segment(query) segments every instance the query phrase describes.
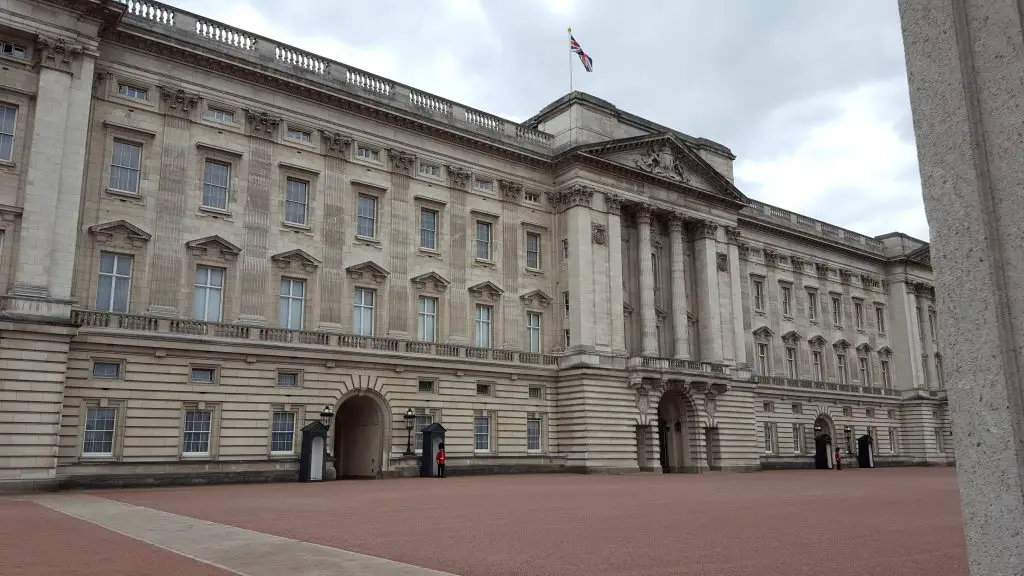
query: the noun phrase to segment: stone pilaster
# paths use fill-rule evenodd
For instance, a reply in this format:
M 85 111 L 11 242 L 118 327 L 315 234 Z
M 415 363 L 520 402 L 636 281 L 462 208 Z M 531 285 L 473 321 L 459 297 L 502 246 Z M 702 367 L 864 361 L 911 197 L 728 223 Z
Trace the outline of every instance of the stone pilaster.
M 686 285 L 684 244 L 684 221 L 681 214 L 673 214 L 670 221 L 671 277 L 672 312 L 673 326 L 673 342 L 674 346 L 673 357 L 677 359 L 690 359 L 687 311 L 688 307 Z
M 159 316 L 190 315 L 189 302 L 183 303 L 184 309 L 179 310 L 179 297 L 184 261 L 184 242 L 183 230 L 188 207 L 187 178 L 190 155 L 190 115 L 198 103 L 199 96 L 179 90 L 161 88 L 161 96 L 163 101 L 164 125 L 161 149 L 159 193 L 155 199 L 157 218 L 155 223 L 152 246 L 153 251 L 150 305 L 147 312 Z
M 616 354 L 625 354 L 625 330 L 623 312 L 623 303 L 624 299 L 623 290 L 622 241 L 621 214 L 622 198 L 612 194 L 605 194 L 605 202 L 608 213 L 607 238 L 608 254 L 608 281 L 609 287 L 608 316 L 610 321 L 611 343 L 611 351 Z
M 650 207 L 644 204 L 638 204 L 635 215 L 638 228 L 638 254 L 640 273 L 640 302 L 642 342 L 641 351 L 642 356 L 659 356 L 658 350 L 655 301 L 655 283 L 653 265 L 651 254 L 651 214 Z
M 731 299 L 731 315 L 733 327 L 732 334 L 734 342 L 734 360 L 736 366 L 744 366 L 748 364 L 746 352 L 746 331 L 744 327 L 744 322 L 741 285 L 742 280 L 740 266 L 740 253 L 741 233 L 738 228 L 730 227 L 726 229 L 728 243 L 728 266 L 730 279 Z
M 326 156 L 325 167 L 324 197 L 324 218 L 321 236 L 322 240 L 323 260 L 321 271 L 320 330 L 340 332 L 344 331 L 343 319 L 352 299 L 347 295 L 344 256 L 344 248 L 346 244 L 345 175 L 347 163 L 344 159 L 352 140 L 341 134 L 333 131 L 323 130 L 321 136 L 323 151 Z
M 520 314 L 520 300 L 518 296 L 521 292 L 520 280 L 522 276 L 519 255 L 519 247 L 522 238 L 518 213 L 519 204 L 522 198 L 523 188 L 522 183 L 506 180 L 500 180 L 499 185 L 502 198 L 502 282 L 506 288 L 507 297 L 502 298 L 502 319 L 501 323 L 503 348 L 515 350 L 520 350 L 524 329 L 524 323 Z
M 466 187 L 472 174 L 467 169 L 457 166 L 447 165 L 447 175 L 450 188 L 451 208 L 449 212 L 450 224 L 450 251 L 452 262 L 450 270 L 452 274 L 451 285 L 447 293 L 447 302 L 449 313 L 449 343 L 466 345 L 469 341 L 470 325 L 468 316 L 469 306 L 467 275 L 467 267 L 471 257 L 468 246 L 468 237 L 470 233 L 467 220 L 468 212 Z
M 593 251 L 591 217 L 590 211 L 594 190 L 581 185 L 574 185 L 566 189 L 551 194 L 551 200 L 556 212 L 564 213 L 563 217 L 570 248 L 570 257 L 567 265 L 570 306 L 569 329 L 572 349 L 594 349 L 595 343 L 593 272 Z
M 391 265 L 388 286 L 388 317 L 387 336 L 394 338 L 409 339 L 410 305 L 409 267 L 410 253 L 415 247 L 409 236 L 410 223 L 416 221 L 413 216 L 410 194 L 410 177 L 415 164 L 415 155 L 389 148 L 388 153 L 391 166 L 391 176 L 392 188 L 390 192 L 391 216 L 389 235 L 390 261 Z
M 918 312 L 920 304 L 916 290 L 916 283 L 906 282 L 906 298 L 908 310 L 908 317 L 911 324 L 909 328 L 911 356 L 910 361 L 911 372 L 913 376 L 913 387 L 924 388 L 928 386 L 927 365 L 922 365 L 921 356 L 925 353 L 924 342 L 924 333 L 923 321 Z
M 249 146 L 247 196 L 243 214 L 244 240 L 242 255 L 241 313 L 237 322 L 256 325 L 267 325 L 266 313 L 267 309 L 266 303 L 270 273 L 270 262 L 268 250 L 269 227 L 278 223 L 272 223 L 271 201 L 272 195 L 274 142 L 281 119 L 266 113 L 248 110 L 246 116 Z M 278 194 L 284 195 L 284 184 Z
M 717 236 L 718 224 L 707 219 L 692 223 L 692 232 L 694 240 L 696 291 L 698 295 L 698 323 L 701 360 L 707 362 L 721 362 L 723 358 L 721 342 L 721 317 L 717 262 Z

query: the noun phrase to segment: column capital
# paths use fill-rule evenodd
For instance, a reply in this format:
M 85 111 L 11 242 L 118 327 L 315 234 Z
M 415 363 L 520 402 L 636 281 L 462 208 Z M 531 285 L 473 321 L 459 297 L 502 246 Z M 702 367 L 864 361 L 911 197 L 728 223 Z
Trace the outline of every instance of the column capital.
M 468 183 L 472 173 L 467 169 L 456 165 L 446 165 L 449 184 L 452 188 L 460 189 L 464 189 Z
M 198 104 L 200 97 L 198 93 L 189 92 L 183 89 L 177 89 L 161 86 L 159 86 L 161 97 L 164 104 L 164 112 L 168 114 L 172 114 L 186 117 Z
M 39 63 L 41 67 L 49 68 L 60 71 L 71 73 L 73 62 L 83 54 L 84 50 L 82 45 L 61 37 L 40 36 L 37 41 L 37 45 L 40 55 Z
M 636 204 L 634 208 L 635 216 L 637 223 L 650 224 L 652 213 L 652 207 L 648 204 L 640 202 Z
M 741 240 L 742 234 L 738 227 L 730 226 L 725 227 L 726 236 L 729 242 L 734 244 L 738 244 Z
M 670 232 L 674 232 L 683 233 L 685 225 L 687 221 L 687 217 L 682 213 L 677 211 L 673 211 L 669 213 Z
M 521 200 L 523 192 L 523 184 L 520 182 L 509 180 L 499 179 L 498 182 L 502 195 L 502 199 L 506 202 L 518 202 Z
M 411 175 L 416 159 L 414 154 L 393 148 L 388 148 L 387 150 L 390 163 L 393 172 L 406 175 Z
M 273 139 L 278 127 L 283 120 L 281 117 L 275 116 L 262 111 L 246 109 L 246 118 L 250 135 L 267 139 Z
M 575 184 L 569 187 L 549 193 L 549 199 L 557 212 L 561 212 L 572 207 L 581 206 L 590 208 L 595 189 L 579 184 Z
M 710 220 L 705 219 L 703 220 L 695 220 L 690 223 L 690 225 L 693 231 L 695 238 L 702 239 L 716 239 L 719 226 L 718 224 Z
M 624 199 L 620 196 L 615 194 L 606 192 L 604 193 L 607 212 L 610 214 L 620 215 L 623 202 Z

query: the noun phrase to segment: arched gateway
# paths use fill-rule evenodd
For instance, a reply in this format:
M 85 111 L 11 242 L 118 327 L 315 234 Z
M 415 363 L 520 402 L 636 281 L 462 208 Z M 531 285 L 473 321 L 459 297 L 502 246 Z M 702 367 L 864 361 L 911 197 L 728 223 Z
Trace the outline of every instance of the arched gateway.
M 695 411 L 687 398 L 680 391 L 669 389 L 662 394 L 658 404 L 658 434 L 660 461 L 663 473 L 693 472 L 699 471 L 695 462 L 695 448 L 693 440 L 697 424 Z
M 820 469 L 831 469 L 835 467 L 834 440 L 834 427 L 830 419 L 827 415 L 823 414 L 818 416 L 814 423 L 815 443 L 815 468 Z
M 338 478 L 378 478 L 385 467 L 390 443 L 390 410 L 385 399 L 376 392 L 364 389 L 351 392 L 342 397 L 335 412 L 335 421 L 332 427 L 335 465 Z

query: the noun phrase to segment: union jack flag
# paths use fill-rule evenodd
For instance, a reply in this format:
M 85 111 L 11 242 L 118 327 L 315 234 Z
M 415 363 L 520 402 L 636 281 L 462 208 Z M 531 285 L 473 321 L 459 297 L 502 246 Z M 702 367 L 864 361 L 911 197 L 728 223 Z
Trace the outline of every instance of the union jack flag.
M 578 55 L 581 62 L 587 72 L 592 72 L 593 64 L 592 58 L 584 52 L 580 45 L 573 36 L 569 28 L 570 38 L 570 51 Z

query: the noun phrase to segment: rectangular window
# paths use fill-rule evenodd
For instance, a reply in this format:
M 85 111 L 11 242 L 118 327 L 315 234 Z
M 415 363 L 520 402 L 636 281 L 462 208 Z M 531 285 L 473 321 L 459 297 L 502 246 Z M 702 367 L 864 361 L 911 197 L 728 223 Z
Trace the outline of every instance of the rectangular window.
M 202 266 L 198 266 L 196 273 L 196 278 L 194 288 L 194 317 L 198 320 L 213 322 L 222 322 L 222 307 L 225 273 L 225 269 Z
M 309 199 L 309 182 L 288 177 L 287 182 L 285 205 L 285 222 L 287 223 L 305 226 L 307 222 Z
M 838 327 L 842 325 L 842 302 L 841 297 L 837 296 L 833 296 L 831 300 L 832 304 L 832 312 L 834 325 Z
M 356 156 L 368 160 L 375 162 L 379 162 L 379 151 L 371 148 L 361 146 L 356 149 Z
M 788 286 L 781 286 L 782 311 L 784 316 L 792 316 L 792 289 Z
M 876 307 L 875 309 L 877 329 L 879 334 L 885 334 L 885 315 L 883 307 Z
M 491 261 L 492 247 L 492 224 L 488 222 L 476 221 L 476 227 L 475 250 L 475 259 Z
M 892 428 L 888 428 L 888 433 L 889 453 L 894 454 L 897 452 L 897 443 L 896 430 Z
M 561 239 L 562 255 L 562 260 L 564 261 L 568 260 L 569 256 L 569 243 L 568 239 Z
M 890 364 L 888 360 L 884 359 L 880 360 L 880 364 L 882 380 L 883 387 L 888 388 L 892 388 L 892 382 L 891 377 Z
M 887 418 L 890 419 L 896 419 L 896 411 L 891 409 L 887 411 Z
M 274 412 L 272 418 L 271 443 L 271 454 L 294 454 L 295 414 L 295 412 L 281 412 Z
M 536 192 L 524 192 L 524 199 L 526 202 L 539 203 L 540 201 L 540 194 Z
M 142 146 L 138 144 L 120 141 L 115 141 L 111 161 L 109 187 L 114 190 L 135 194 L 139 194 Z
M 418 393 L 433 394 L 435 389 L 434 388 L 435 384 L 433 380 L 419 380 L 418 385 Z
M 859 301 L 854 301 L 855 326 L 857 330 L 864 330 L 864 314 L 863 303 Z
M 793 442 L 793 448 L 794 454 L 801 454 L 805 452 L 804 444 L 805 440 L 804 425 L 800 424 L 792 424 Z
M 859 376 L 861 384 L 865 386 L 870 386 L 870 375 L 869 362 L 868 358 L 864 357 L 858 357 L 859 365 Z
M 935 366 L 936 376 L 938 383 L 939 389 L 945 389 L 945 384 L 943 368 L 942 360 L 941 356 L 937 355 L 935 357 Z
M 490 417 L 486 415 L 474 416 L 474 451 L 479 452 L 489 452 L 491 445 L 491 433 L 490 435 L 491 422 Z
M 786 368 L 787 376 L 794 379 L 798 378 L 796 349 L 791 347 L 787 347 L 785 352 L 786 356 Z
M 424 297 L 420 297 L 418 304 L 418 339 L 423 342 L 437 342 L 437 315 L 438 301 L 436 298 Z
M 228 197 L 230 177 L 230 165 L 218 162 L 208 160 L 205 162 L 204 175 L 204 184 L 202 202 L 203 207 L 226 211 L 228 207 Z
M 307 144 L 312 144 L 312 138 L 311 133 L 306 131 L 295 129 L 289 128 L 286 133 L 286 137 L 289 139 Z
M 565 349 L 571 348 L 571 334 L 570 329 L 563 329 L 563 344 Z
M 527 312 L 527 318 L 526 333 L 527 351 L 536 354 L 541 352 L 541 314 L 536 312 Z
M 475 327 L 475 342 L 477 347 L 486 348 L 492 347 L 492 326 L 493 308 L 490 306 L 476 304 Z
M 278 372 L 277 377 L 277 386 L 292 388 L 298 387 L 299 383 L 299 374 L 296 372 Z
M 845 440 L 846 446 L 846 450 L 848 454 L 852 454 L 853 450 L 853 430 L 848 427 L 844 431 Z
M 0 53 L 4 56 L 21 60 L 25 60 L 27 56 L 27 52 L 24 46 L 4 41 L 0 43 Z
M 281 278 L 280 286 L 279 321 L 281 329 L 302 330 L 304 325 L 305 281 L 299 279 Z
M 541 438 L 542 422 L 541 418 L 527 418 L 527 448 L 528 452 L 540 452 L 542 448 Z
M 818 351 L 812 351 L 811 355 L 812 359 L 812 364 L 813 376 L 815 381 L 823 381 L 822 357 L 822 353 Z
M 376 238 L 376 226 L 378 202 L 375 196 L 360 194 L 357 201 L 357 235 L 366 238 Z
M 416 417 L 414 422 L 415 444 L 415 450 L 418 452 L 422 452 L 423 448 L 423 429 L 433 424 L 434 417 L 432 413 L 423 409 L 418 409 L 415 411 Z
M 793 403 L 791 407 L 791 410 L 793 414 L 802 414 L 802 404 L 798 403 Z
M 764 401 L 763 404 L 762 409 L 764 413 L 772 413 L 775 411 L 774 407 L 774 403 L 771 401 Z
M 489 192 L 493 192 L 494 188 L 493 181 L 485 180 L 476 180 L 476 188 L 483 191 Z
M 208 118 L 218 122 L 234 124 L 234 112 L 218 108 L 210 107 L 209 109 Z
M 96 308 L 102 311 L 127 313 L 129 309 L 133 260 L 132 256 L 120 254 L 101 253 L 101 257 L 97 295 Z
M 866 408 L 865 411 L 865 416 L 870 419 L 875 417 L 875 414 L 874 409 L 870 408 Z M 873 436 L 874 438 L 874 434 L 869 434 Z
M 528 398 L 532 400 L 543 400 L 543 388 L 534 386 L 528 387 Z
M 852 417 L 852 408 L 848 406 L 844 406 L 842 409 L 842 413 L 844 417 Z
M 768 345 L 763 343 L 756 343 L 758 373 L 764 376 L 769 376 L 769 369 Z
M 123 85 L 119 85 L 119 95 L 136 100 L 147 100 L 148 94 L 147 90 L 138 88 L 131 86 L 121 84 Z
M 818 306 L 817 297 L 817 293 L 813 292 L 807 292 L 807 311 L 808 319 L 813 321 L 817 319 L 817 310 Z
M 764 423 L 764 451 L 768 454 L 775 454 L 776 449 L 775 425 L 772 423 Z
M 185 415 L 183 442 L 183 454 L 196 456 L 203 455 L 209 455 L 212 425 L 212 412 L 207 410 L 188 410 Z
M 490 384 L 478 383 L 476 386 L 476 394 L 479 396 L 490 396 L 492 389 Z
M 752 280 L 753 287 L 754 309 L 758 311 L 764 311 L 765 304 L 764 293 L 764 283 L 760 280 Z
M 419 165 L 419 172 L 424 175 L 435 178 L 440 178 L 441 174 L 441 168 L 437 165 L 421 162 Z
M 837 377 L 840 384 L 848 384 L 848 378 L 846 362 L 846 358 L 845 354 L 836 354 L 837 370 Z
M 420 212 L 420 247 L 426 249 L 433 250 L 437 250 L 437 235 L 438 213 L 439 212 L 423 208 Z
M 120 379 L 121 375 L 121 362 L 94 362 L 92 373 L 93 378 L 100 379 Z
M 929 323 L 930 335 L 933 341 L 937 339 L 937 320 L 936 313 L 930 309 L 928 315 Z
M 917 324 L 919 336 L 920 339 L 923 343 L 924 337 L 924 328 L 922 312 L 921 306 L 916 308 L 917 318 Z
M 943 443 L 942 434 L 940 429 L 934 429 L 934 435 L 936 447 L 938 453 L 944 453 L 944 448 Z
M 362 288 L 356 288 L 354 300 L 354 330 L 356 335 L 363 336 L 373 336 L 374 332 L 374 323 L 375 291 L 370 289 Z
M 86 415 L 83 449 L 83 455 L 88 456 L 108 457 L 113 455 L 116 420 L 116 408 L 88 407 Z
M 13 161 L 14 157 L 14 143 L 16 134 L 17 108 L 9 106 L 0 106 L 0 161 Z
M 209 368 L 194 368 L 191 370 L 190 381 L 194 383 L 213 384 L 216 380 L 216 370 Z
M 526 266 L 528 269 L 537 270 L 541 269 L 541 237 L 539 233 L 528 232 L 526 235 Z

